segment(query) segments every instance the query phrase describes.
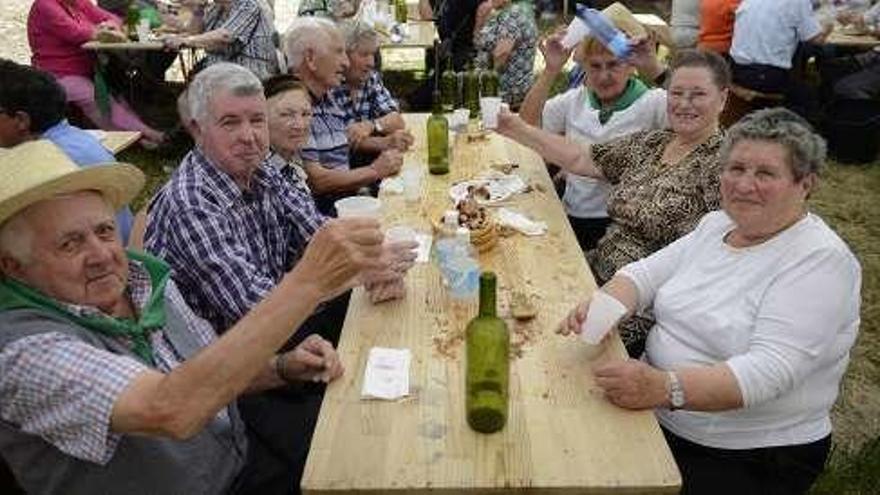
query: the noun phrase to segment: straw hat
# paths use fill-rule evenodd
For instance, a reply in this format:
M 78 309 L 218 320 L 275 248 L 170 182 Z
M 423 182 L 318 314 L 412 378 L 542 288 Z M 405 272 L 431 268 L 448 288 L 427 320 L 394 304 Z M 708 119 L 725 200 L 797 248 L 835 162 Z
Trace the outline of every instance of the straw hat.
M 657 24 L 641 22 L 626 6 L 619 2 L 615 2 L 601 11 L 617 27 L 623 31 L 631 38 L 641 38 L 647 36 L 649 31 L 654 33 L 657 37 L 657 41 L 666 46 L 673 46 L 671 40 L 671 34 L 668 26 L 660 19 L 655 16 L 643 16 L 655 19 L 659 22 Z
M 120 163 L 109 163 L 82 168 L 77 165 L 58 147 L 46 140 L 39 140 L 26 142 L 0 153 L 0 224 L 28 206 L 57 195 L 87 190 L 99 191 L 109 203 L 117 209 L 130 202 L 141 189 L 145 181 L 144 174 L 133 165 Z

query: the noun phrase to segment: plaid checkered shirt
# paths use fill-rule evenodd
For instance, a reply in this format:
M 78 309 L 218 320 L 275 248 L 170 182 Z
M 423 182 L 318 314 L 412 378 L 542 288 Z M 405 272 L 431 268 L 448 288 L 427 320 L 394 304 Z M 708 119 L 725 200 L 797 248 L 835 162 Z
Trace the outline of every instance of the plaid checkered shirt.
M 305 189 L 297 187 L 275 167 L 264 162 L 254 173 L 249 190 L 243 191 L 228 174 L 217 168 L 197 147 L 188 153 L 169 181 L 157 194 L 150 205 L 145 240 L 146 250 L 170 263 L 173 270 L 173 277 L 193 310 L 213 324 L 218 333 L 223 333 L 266 296 L 298 260 L 313 235 L 326 219 L 315 210 L 314 201 Z
M 203 20 L 205 32 L 223 28 L 231 33 L 232 41 L 226 48 L 206 51 L 205 61 L 207 65 L 223 61 L 239 64 L 249 69 L 262 80 L 279 73 L 279 69 L 273 40 L 274 26 L 268 15 L 255 0 L 235 0 L 226 8 L 221 8 L 218 4 L 211 5 L 206 9 Z
M 332 96 L 332 90 L 318 98 L 311 94 L 313 116 L 310 128 L 310 135 L 307 143 L 300 152 L 302 159 L 307 162 L 314 162 L 331 169 L 349 169 L 349 155 L 350 149 L 346 129 L 354 120 L 346 110 L 342 108 Z
M 353 99 L 349 89 L 345 84 L 331 89 L 331 97 L 339 107 L 343 109 L 350 118 L 355 121 L 374 120 L 393 112 L 399 111 L 399 106 L 389 91 L 384 85 L 380 73 L 374 69 L 355 92 L 357 98 Z
M 0 418 L 27 433 L 40 436 L 66 454 L 90 462 L 105 464 L 110 461 L 122 435 L 110 431 L 110 419 L 113 406 L 122 391 L 141 373 L 149 369 L 147 365 L 130 356 L 115 354 L 88 344 L 74 336 L 57 332 L 48 332 L 21 338 L 10 343 L 0 353 Z M 165 289 L 168 302 L 176 307 L 199 343 L 206 347 L 216 339 L 213 328 L 189 309 L 177 287 L 169 280 Z M 183 360 L 161 329 L 150 333 L 154 361 L 159 372 L 167 373 L 177 367 Z M 128 290 L 132 302 L 139 311 L 147 306 L 152 289 L 149 275 L 139 262 L 130 259 Z M 70 312 L 84 316 L 105 315 L 97 308 L 58 302 Z M 130 347 L 132 343 L 125 337 L 116 337 Z M 218 415 L 226 415 L 225 408 Z

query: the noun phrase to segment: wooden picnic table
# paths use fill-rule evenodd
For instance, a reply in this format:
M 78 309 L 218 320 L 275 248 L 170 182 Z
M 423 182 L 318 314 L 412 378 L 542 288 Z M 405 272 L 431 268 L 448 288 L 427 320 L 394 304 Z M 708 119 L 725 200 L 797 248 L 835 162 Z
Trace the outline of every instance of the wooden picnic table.
M 847 47 L 869 49 L 880 46 L 880 38 L 869 34 L 857 34 L 837 24 L 825 41 L 824 43 Z
M 115 155 L 131 146 L 141 138 L 141 132 L 137 131 L 93 131 L 102 144 Z
M 162 41 L 153 40 L 155 41 L 139 41 L 117 42 L 109 42 L 89 41 L 80 46 L 84 49 L 95 51 L 115 51 L 132 50 L 155 51 L 161 51 L 167 49 Z
M 448 176 L 426 176 L 423 200 L 418 204 L 405 203 L 402 196 L 382 194 L 384 227 L 405 224 L 429 233 L 432 220 L 451 206 L 447 189 L 455 182 L 469 178 L 497 163 L 518 163 L 518 172 L 534 189 L 507 201 L 507 205 L 549 225 L 547 235 L 535 237 L 514 236 L 501 238 L 498 246 L 480 256 L 481 267 L 497 272 L 499 312 L 505 318 L 512 288 L 536 296 L 540 314 L 529 323 L 515 323 L 507 318 L 517 356 L 511 363 L 509 420 L 503 431 L 492 435 L 477 434 L 466 425 L 465 410 L 463 331 L 476 312 L 476 302 L 453 305 L 434 263 L 419 263 L 407 274 L 407 296 L 402 300 L 373 306 L 361 288 L 354 290 L 338 348 L 347 373 L 327 388 L 301 485 L 305 494 L 324 494 L 345 492 L 410 494 L 435 493 L 678 493 L 681 478 L 654 416 L 650 411 L 627 411 L 610 404 L 594 384 L 590 366 L 598 360 L 625 357 L 625 350 L 616 335 L 594 348 L 573 337 L 563 337 L 554 331 L 571 308 L 594 290 L 596 286 L 539 155 L 494 133 L 486 142 L 456 143 Z M 410 349 L 413 357 L 410 372 L 411 397 L 397 402 L 362 400 L 360 396 L 367 355 L 373 346 Z M 405 118 L 416 139 L 413 149 L 405 155 L 405 167 L 426 168 L 425 114 L 406 114 Z

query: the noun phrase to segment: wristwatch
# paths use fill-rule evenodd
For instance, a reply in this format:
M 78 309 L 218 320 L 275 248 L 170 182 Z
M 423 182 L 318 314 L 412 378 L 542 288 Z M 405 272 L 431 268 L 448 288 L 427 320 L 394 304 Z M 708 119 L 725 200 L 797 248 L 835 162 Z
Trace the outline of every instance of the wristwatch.
M 374 129 L 374 131 L 378 134 L 384 134 L 384 129 L 379 119 L 377 119 L 373 121 Z
M 686 402 L 685 397 L 684 390 L 678 378 L 677 374 L 673 371 L 668 371 L 668 377 L 667 392 L 670 405 L 670 410 L 674 410 L 683 408 Z

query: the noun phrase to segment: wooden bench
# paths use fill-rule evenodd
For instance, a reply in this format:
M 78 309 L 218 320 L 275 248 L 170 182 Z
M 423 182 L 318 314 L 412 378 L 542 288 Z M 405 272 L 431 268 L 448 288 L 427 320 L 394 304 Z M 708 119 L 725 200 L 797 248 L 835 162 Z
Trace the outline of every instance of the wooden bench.
M 782 93 L 765 93 L 734 84 L 729 89 L 728 99 L 724 109 L 720 118 L 722 126 L 726 128 L 730 127 L 747 114 L 754 110 L 780 105 L 784 101 L 785 97 Z

